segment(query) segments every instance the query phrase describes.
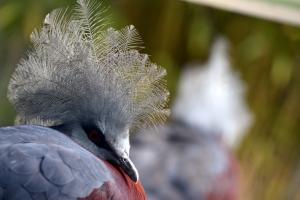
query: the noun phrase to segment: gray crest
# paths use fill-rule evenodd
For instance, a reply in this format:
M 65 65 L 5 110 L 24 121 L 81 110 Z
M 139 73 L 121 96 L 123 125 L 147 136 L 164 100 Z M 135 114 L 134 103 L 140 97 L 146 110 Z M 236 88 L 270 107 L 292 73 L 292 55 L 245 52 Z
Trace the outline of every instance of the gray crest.
M 119 30 L 106 27 L 105 11 L 101 10 L 97 1 L 91 0 L 77 0 L 76 5 L 72 8 L 56 10 L 47 15 L 43 27 L 39 30 L 35 30 L 31 36 L 33 47 L 19 63 L 15 72 L 10 82 L 8 95 L 9 99 L 14 105 L 19 115 L 18 118 L 21 123 L 45 125 L 58 125 L 64 123 L 80 121 L 106 121 L 133 127 L 139 126 L 145 122 L 149 125 L 164 120 L 168 112 L 165 108 L 168 98 L 168 94 L 164 77 L 166 73 L 164 69 L 151 62 L 148 55 L 139 52 L 141 41 L 140 36 L 132 25 Z

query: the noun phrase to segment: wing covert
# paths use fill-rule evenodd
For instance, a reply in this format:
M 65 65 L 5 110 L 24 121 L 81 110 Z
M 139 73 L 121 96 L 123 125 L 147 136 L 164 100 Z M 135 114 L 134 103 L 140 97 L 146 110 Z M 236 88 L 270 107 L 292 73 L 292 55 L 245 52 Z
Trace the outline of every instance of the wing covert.
M 39 130 L 42 127 L 28 126 L 24 126 L 13 128 L 0 128 L 0 135 L 0 199 L 11 200 L 17 199 L 28 200 L 42 200 L 40 199 L 51 200 L 64 199 L 69 200 L 87 197 L 94 189 L 99 188 L 106 182 L 110 180 L 110 174 L 103 162 L 92 154 L 72 141 L 67 137 L 64 138 L 67 145 L 65 146 L 52 140 L 55 135 L 60 133 L 54 130 L 47 128 L 42 128 L 44 132 L 48 132 L 49 139 L 45 138 L 46 134 L 39 135 Z

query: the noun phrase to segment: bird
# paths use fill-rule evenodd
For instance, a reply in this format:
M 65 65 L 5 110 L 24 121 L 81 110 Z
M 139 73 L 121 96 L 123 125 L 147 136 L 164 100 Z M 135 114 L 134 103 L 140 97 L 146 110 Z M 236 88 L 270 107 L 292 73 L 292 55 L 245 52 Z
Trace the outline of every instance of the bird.
M 141 179 L 150 200 L 181 200 L 185 199 L 194 200 L 238 200 L 241 182 L 239 162 L 233 152 L 251 123 L 252 115 L 244 99 L 244 90 L 245 86 L 236 73 L 231 70 L 228 55 L 229 42 L 223 36 L 216 38 L 212 46 L 211 55 L 207 63 L 201 66 L 197 65 L 184 70 L 180 80 L 177 95 L 171 110 L 171 115 L 167 124 L 159 126 L 154 129 L 141 130 L 140 134 L 134 135 L 131 153 L 134 162 L 141 173 Z
M 77 0 L 73 6 L 55 9 L 46 16 L 44 22 L 40 28 L 34 30 L 30 36 L 31 44 L 25 55 L 19 62 L 11 78 L 8 88 L 8 98 L 17 112 L 16 125 L 0 128 L 0 200 L 107 200 L 142 200 L 148 198 L 139 179 L 139 174 L 129 155 L 130 149 L 129 137 L 132 132 L 161 123 L 167 118 L 169 112 L 167 106 L 169 93 L 166 87 L 166 70 L 160 66 L 152 63 L 147 54 L 140 52 L 143 47 L 141 38 L 134 26 L 130 25 L 120 30 L 109 27 L 109 22 L 107 16 L 108 9 L 104 6 L 102 1 L 90 0 Z

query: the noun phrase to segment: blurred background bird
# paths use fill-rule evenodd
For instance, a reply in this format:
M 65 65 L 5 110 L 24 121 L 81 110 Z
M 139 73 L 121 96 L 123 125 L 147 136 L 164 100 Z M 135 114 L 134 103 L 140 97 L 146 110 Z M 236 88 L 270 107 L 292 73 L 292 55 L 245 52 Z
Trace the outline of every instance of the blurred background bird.
M 178 95 L 173 106 L 170 122 L 166 126 L 162 126 L 155 130 L 147 130 L 137 135 L 134 139 L 132 154 L 133 159 L 141 173 L 141 178 L 144 183 L 146 191 L 149 193 L 149 198 L 154 200 L 163 199 L 178 199 L 232 200 L 239 199 L 239 193 L 241 189 L 240 171 L 238 162 L 232 150 L 239 142 L 251 124 L 252 120 L 252 116 L 244 99 L 245 88 L 244 84 L 239 78 L 238 74 L 231 69 L 228 53 L 228 41 L 224 38 L 220 37 L 214 42 L 211 53 L 210 58 L 206 64 L 201 66 L 195 66 L 188 68 L 182 75 L 179 87 Z
M 8 92 L 8 98 L 15 108 L 18 115 L 17 120 L 18 126 L 0 128 L 0 200 L 71 200 L 79 199 L 102 200 L 106 199 L 123 200 L 146 199 L 146 195 L 140 182 L 138 173 L 129 156 L 130 145 L 129 134 L 132 130 L 147 125 L 152 125 L 165 119 L 168 112 L 165 108 L 168 98 L 168 91 L 165 87 L 164 77 L 166 73 L 164 69 L 151 62 L 147 54 L 140 53 L 141 38 L 133 26 L 128 26 L 118 31 L 107 26 L 105 9 L 100 2 L 92 0 L 78 0 L 73 7 L 57 9 L 48 14 L 41 29 L 35 29 L 31 35 L 32 45 L 28 52 L 20 61 L 10 81 Z

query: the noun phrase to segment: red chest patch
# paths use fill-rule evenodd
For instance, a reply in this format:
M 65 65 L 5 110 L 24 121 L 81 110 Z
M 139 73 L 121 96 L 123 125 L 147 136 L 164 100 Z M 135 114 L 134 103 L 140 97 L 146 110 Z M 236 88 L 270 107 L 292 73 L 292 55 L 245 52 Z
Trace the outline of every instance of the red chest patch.
M 142 185 L 141 182 L 134 183 L 122 170 L 122 169 L 116 167 L 112 165 L 107 162 L 104 163 L 108 166 L 107 167 L 111 173 L 112 177 L 111 181 L 105 183 L 99 188 L 94 190 L 88 197 L 80 199 L 81 200 L 145 200 L 147 199 L 146 194 Z

